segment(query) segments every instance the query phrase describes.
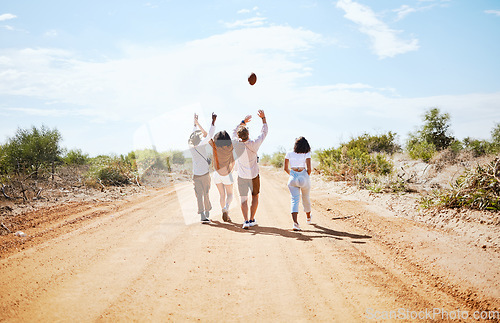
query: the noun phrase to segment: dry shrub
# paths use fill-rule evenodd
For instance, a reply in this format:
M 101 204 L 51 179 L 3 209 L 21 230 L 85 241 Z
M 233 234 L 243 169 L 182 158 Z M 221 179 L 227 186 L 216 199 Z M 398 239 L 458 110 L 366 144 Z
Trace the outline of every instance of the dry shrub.
M 464 207 L 474 209 L 496 211 L 500 211 L 500 157 L 496 157 L 492 162 L 483 165 L 479 165 L 473 169 L 469 169 L 453 183 L 451 189 L 443 191 L 435 191 L 430 195 L 421 199 L 421 203 L 424 207 L 439 206 L 450 208 L 459 208 Z
M 458 162 L 458 153 L 454 151 L 450 148 L 445 149 L 438 152 L 429 160 L 429 164 L 431 164 L 435 165 L 436 171 L 440 171 L 447 166 L 452 165 Z

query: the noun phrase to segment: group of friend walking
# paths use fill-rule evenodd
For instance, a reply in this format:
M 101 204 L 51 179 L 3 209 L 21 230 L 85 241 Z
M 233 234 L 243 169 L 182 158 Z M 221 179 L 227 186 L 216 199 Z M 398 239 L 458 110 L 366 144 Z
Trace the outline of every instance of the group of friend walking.
M 215 133 L 216 114 L 212 113 L 212 121 L 208 132 L 201 126 L 195 113 L 194 120 L 194 129 L 188 141 L 192 158 L 194 191 L 196 196 L 198 208 L 202 223 L 210 223 L 210 213 L 212 207 L 209 197 L 209 191 L 211 186 L 210 167 L 213 162 L 213 180 L 220 194 L 220 202 L 223 222 L 232 222 L 228 212 L 233 198 L 233 185 L 235 181 L 233 177 L 233 169 L 237 174 L 237 183 L 244 222 L 242 228 L 247 229 L 257 225 L 255 217 L 259 203 L 260 179 L 257 153 L 268 133 L 268 126 L 264 110 L 259 110 L 257 114 L 262 119 L 262 126 L 259 136 L 255 139 L 250 139 L 247 125 L 251 120 L 252 116 L 248 115 L 236 126 L 230 136 L 225 130 Z M 303 207 L 307 217 L 307 223 L 311 225 L 311 204 L 309 196 L 311 186 L 309 177 L 311 173 L 311 149 L 308 142 L 303 136 L 295 140 L 294 149 L 286 154 L 284 164 L 284 170 L 289 174 L 288 185 L 291 195 L 291 212 L 293 223 L 293 230 L 297 231 L 301 230 L 297 220 L 299 209 L 300 197 L 302 196 Z M 209 157 L 208 144 L 211 148 L 213 161 Z M 252 197 L 249 202 L 249 192 Z

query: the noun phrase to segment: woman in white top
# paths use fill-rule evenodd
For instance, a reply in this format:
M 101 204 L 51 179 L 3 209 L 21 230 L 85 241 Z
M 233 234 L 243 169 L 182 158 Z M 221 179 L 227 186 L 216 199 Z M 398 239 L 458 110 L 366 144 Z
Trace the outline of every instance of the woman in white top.
M 290 176 L 288 181 L 288 185 L 291 195 L 291 211 L 294 231 L 300 231 L 301 229 L 298 223 L 297 218 L 299 207 L 300 194 L 302 194 L 303 207 L 307 217 L 307 223 L 311 225 L 311 204 L 309 195 L 310 189 L 311 159 L 311 149 L 307 140 L 303 137 L 299 137 L 295 142 L 293 151 L 286 154 L 284 164 L 284 169 Z

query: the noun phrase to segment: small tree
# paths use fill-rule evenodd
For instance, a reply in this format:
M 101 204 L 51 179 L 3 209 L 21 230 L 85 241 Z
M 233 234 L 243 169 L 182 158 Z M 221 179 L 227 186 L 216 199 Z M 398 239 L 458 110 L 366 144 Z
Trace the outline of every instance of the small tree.
M 412 158 L 421 158 L 428 161 L 434 153 L 432 150 L 439 151 L 450 147 L 456 140 L 450 133 L 450 125 L 449 123 L 450 117 L 448 113 L 441 113 L 438 108 L 432 108 L 423 115 L 424 123 L 421 128 L 414 133 L 409 133 L 409 138 L 407 142 L 406 151 L 411 152 Z M 418 156 L 421 154 L 422 152 L 422 156 Z
M 34 126 L 30 129 L 18 129 L 14 137 L 9 139 L 5 149 L 7 163 L 19 173 L 32 172 L 37 179 L 39 171 L 42 166 L 47 166 L 55 162 L 59 159 L 62 150 L 58 144 L 62 138 L 60 132 L 56 129 L 52 130 L 42 125 L 43 126 L 39 129 Z
M 435 146 L 437 150 L 441 150 L 449 147 L 451 143 L 455 140 L 453 136 L 449 133 L 450 124 L 449 123 L 450 117 L 448 113 L 441 114 L 439 108 L 431 108 L 424 116 L 424 120 L 425 122 L 420 132 L 422 138 L 429 143 L 431 143 Z
M 82 165 L 86 164 L 89 160 L 89 158 L 88 154 L 84 154 L 81 149 L 72 149 L 67 152 L 63 158 L 63 161 L 68 165 Z

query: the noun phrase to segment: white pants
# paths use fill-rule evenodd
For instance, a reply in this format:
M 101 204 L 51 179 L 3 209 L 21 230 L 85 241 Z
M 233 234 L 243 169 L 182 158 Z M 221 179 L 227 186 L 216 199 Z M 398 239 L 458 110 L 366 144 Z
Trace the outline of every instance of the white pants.
M 291 194 L 291 213 L 298 213 L 299 209 L 299 204 L 300 196 L 302 193 L 302 200 L 305 213 L 311 212 L 310 191 L 311 186 L 310 181 L 309 175 L 306 170 L 299 172 L 291 170 L 290 175 L 288 182 L 288 186 Z

